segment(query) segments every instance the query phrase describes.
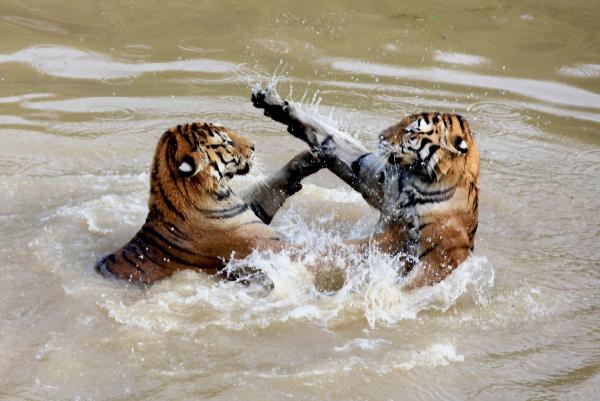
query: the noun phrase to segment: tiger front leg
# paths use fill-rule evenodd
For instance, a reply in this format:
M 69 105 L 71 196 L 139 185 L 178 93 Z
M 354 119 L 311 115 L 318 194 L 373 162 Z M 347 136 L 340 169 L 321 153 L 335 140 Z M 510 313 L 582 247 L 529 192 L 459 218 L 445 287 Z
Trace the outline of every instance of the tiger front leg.
M 277 212 L 288 198 L 302 189 L 301 181 L 308 176 L 315 173 L 325 166 L 323 163 L 312 151 L 305 151 L 298 154 L 285 165 L 265 179 L 255 184 L 246 190 L 241 196 L 254 212 L 265 224 L 269 224 Z
M 252 91 L 252 101 L 255 107 L 263 109 L 265 115 L 287 126 L 288 132 L 307 143 L 314 152 L 318 153 L 320 158 L 326 163 L 328 169 L 361 194 L 370 205 L 378 209 L 382 209 L 382 189 L 377 180 L 380 168 L 377 156 L 371 153 L 359 142 L 350 136 L 300 110 L 294 103 L 285 100 L 278 96 L 271 87 L 266 90 L 256 89 Z
M 254 89 L 252 93 L 252 102 L 255 107 L 263 109 L 265 115 L 287 126 L 290 133 L 305 142 L 313 149 L 333 157 L 341 158 L 350 163 L 369 151 L 359 142 L 347 134 L 342 132 L 320 120 L 300 110 L 297 105 L 278 96 L 273 88 L 269 88 L 265 90 Z

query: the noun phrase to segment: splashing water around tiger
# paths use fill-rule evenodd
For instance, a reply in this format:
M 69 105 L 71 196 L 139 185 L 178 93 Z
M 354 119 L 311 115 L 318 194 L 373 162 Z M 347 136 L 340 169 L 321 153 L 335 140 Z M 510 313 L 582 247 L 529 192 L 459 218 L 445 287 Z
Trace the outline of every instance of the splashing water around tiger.
M 286 322 L 309 322 L 314 325 L 333 326 L 359 320 L 366 320 L 371 328 L 382 325 L 392 325 L 403 319 L 414 319 L 419 313 L 430 310 L 446 311 L 461 298 L 469 299 L 478 304 L 484 303 L 494 280 L 494 269 L 484 256 L 473 256 L 441 284 L 409 292 L 402 291 L 398 276 L 399 259 L 371 249 L 367 255 L 359 255 L 346 248 L 335 255 L 330 246 L 341 241 L 333 234 L 313 228 L 292 211 L 286 211 L 279 222 L 291 238 L 302 247 L 300 258 L 288 252 L 256 252 L 244 259 L 231 261 L 230 267 L 249 265 L 261 268 L 274 282 L 274 289 L 268 293 L 255 286 L 245 287 L 237 283 L 217 282 L 201 277 L 202 273 L 183 272 L 150 288 L 146 297 L 128 305 L 107 300 L 105 306 L 113 318 L 120 322 L 156 330 L 183 332 L 197 332 L 211 325 L 234 330 L 261 328 Z M 338 291 L 321 292 L 310 267 L 317 263 L 323 263 L 322 256 L 326 254 L 324 269 L 344 267 L 347 271 L 345 281 Z

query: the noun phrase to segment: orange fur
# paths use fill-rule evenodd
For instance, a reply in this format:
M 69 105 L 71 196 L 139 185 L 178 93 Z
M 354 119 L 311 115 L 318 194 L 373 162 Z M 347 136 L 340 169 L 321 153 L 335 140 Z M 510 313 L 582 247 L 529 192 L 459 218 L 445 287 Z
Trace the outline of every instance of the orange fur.
M 479 172 L 479 152 L 467 122 L 460 115 L 441 113 L 424 113 L 407 116 L 399 123 L 380 133 L 380 150 L 373 153 L 347 135 L 306 114 L 294 104 L 279 97 L 273 88 L 262 90 L 257 88 L 251 93 L 254 107 L 264 109 L 264 114 L 286 125 L 291 134 L 307 143 L 327 164 L 328 169 L 361 194 L 366 201 L 381 213 L 377 230 L 367 240 L 350 241 L 363 247 L 369 241 L 386 253 L 404 255 L 406 271 L 411 271 L 407 287 L 412 288 L 434 284 L 442 280 L 467 258 L 474 246 L 474 238 L 478 222 Z
M 419 259 L 407 287 L 412 288 L 434 284 L 442 280 L 468 257 L 474 246 L 474 238 L 478 223 L 479 167 L 479 156 L 478 149 L 466 120 L 456 114 L 424 113 L 407 116 L 400 123 L 385 130 L 380 136 L 380 140 L 397 159 L 398 163 L 405 168 L 415 166 L 413 174 L 417 176 L 423 175 L 427 178 L 419 181 L 421 190 L 439 193 L 453 188 L 452 195 L 447 199 L 410 206 L 409 214 L 414 214 L 418 222 L 418 242 L 415 256 Z M 438 163 L 425 165 L 418 154 L 418 140 L 426 139 L 432 142 L 428 145 L 439 147 L 435 153 Z M 431 131 L 420 131 L 419 125 L 426 126 L 425 121 L 430 123 Z M 402 238 L 406 230 L 401 230 L 393 235 Z M 410 129 L 411 125 L 417 130 Z
M 212 274 L 219 273 L 233 254 L 239 258 L 246 256 L 256 249 L 279 249 L 281 245 L 278 234 L 257 218 L 245 201 L 234 194 L 228 186 L 228 181 L 233 175 L 246 173 L 250 167 L 254 145 L 246 138 L 224 127 L 203 123 L 195 123 L 175 127 L 165 132 L 160 139 L 155 152 L 150 182 L 149 213 L 143 226 L 131 240 L 120 249 L 102 259 L 97 266 L 99 270 L 127 280 L 150 283 L 168 276 L 181 269 L 197 269 Z

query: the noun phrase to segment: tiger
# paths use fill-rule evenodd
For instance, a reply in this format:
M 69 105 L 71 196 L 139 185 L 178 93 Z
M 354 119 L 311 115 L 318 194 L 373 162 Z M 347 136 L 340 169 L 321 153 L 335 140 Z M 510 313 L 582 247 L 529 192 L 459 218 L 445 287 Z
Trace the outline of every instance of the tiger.
M 232 130 L 219 125 L 202 122 L 174 126 L 162 134 L 156 147 L 150 177 L 149 210 L 144 224 L 128 243 L 115 252 L 104 257 L 96 264 L 96 269 L 105 276 L 112 276 L 134 282 L 150 284 L 183 269 L 193 269 L 235 280 L 260 275 L 260 271 L 251 267 L 242 271 L 228 271 L 225 267 L 231 258 L 243 258 L 258 249 L 280 250 L 283 244 L 281 237 L 268 224 L 287 198 L 302 189 L 301 179 L 321 169 L 320 163 L 311 152 L 302 152 L 270 176 L 237 196 L 228 183 L 234 176 L 247 174 L 253 165 L 255 145 L 246 137 Z
M 359 141 L 303 112 L 294 104 L 281 98 L 272 88 L 263 89 L 257 88 L 252 92 L 252 101 L 255 107 L 263 110 L 265 115 L 287 126 L 288 132 L 307 143 L 312 150 L 319 154 L 328 169 L 361 194 L 368 204 L 381 212 L 378 223 L 370 238 L 370 244 L 387 253 L 401 256 L 400 276 L 404 276 L 403 285 L 407 290 L 438 284 L 468 258 L 474 248 L 475 235 L 478 227 L 479 167 L 479 151 L 466 119 L 457 114 L 431 112 L 414 114 L 405 117 L 398 123 L 382 131 L 378 136 L 379 146 L 377 152 L 369 152 Z

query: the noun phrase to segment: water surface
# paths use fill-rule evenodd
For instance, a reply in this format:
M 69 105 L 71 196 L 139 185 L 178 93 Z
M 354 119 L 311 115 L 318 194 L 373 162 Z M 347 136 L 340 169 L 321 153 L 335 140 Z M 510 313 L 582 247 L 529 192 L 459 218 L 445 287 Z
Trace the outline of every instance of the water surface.
M 0 262 L 4 280 L 0 281 L 0 398 L 10 400 L 255 400 L 310 399 L 335 400 L 594 399 L 600 387 L 600 200 L 600 42 L 598 1 L 459 1 L 424 4 L 416 1 L 208 2 L 155 2 L 5 1 L 0 4 Z M 408 294 L 393 285 L 394 259 L 375 254 L 355 265 L 345 286 L 335 294 L 319 294 L 304 263 L 294 262 L 286 255 L 254 255 L 252 261 L 267 270 L 277 286 L 267 297 L 229 283 L 217 283 L 200 273 L 183 272 L 146 290 L 101 278 L 92 268 L 96 259 L 125 243 L 143 223 L 146 213 L 149 165 L 157 138 L 167 127 L 197 119 L 217 122 L 246 133 L 257 142 L 258 168 L 247 178 L 237 179 L 236 188 L 244 188 L 305 147 L 252 107 L 249 96 L 251 86 L 276 78 L 280 92 L 315 110 L 372 147 L 378 132 L 410 113 L 425 110 L 459 112 L 469 120 L 482 153 L 480 219 L 475 255 L 441 285 Z M 274 223 L 278 230 L 312 250 L 335 239 L 368 233 L 377 214 L 334 176 L 322 171 L 286 205 Z

